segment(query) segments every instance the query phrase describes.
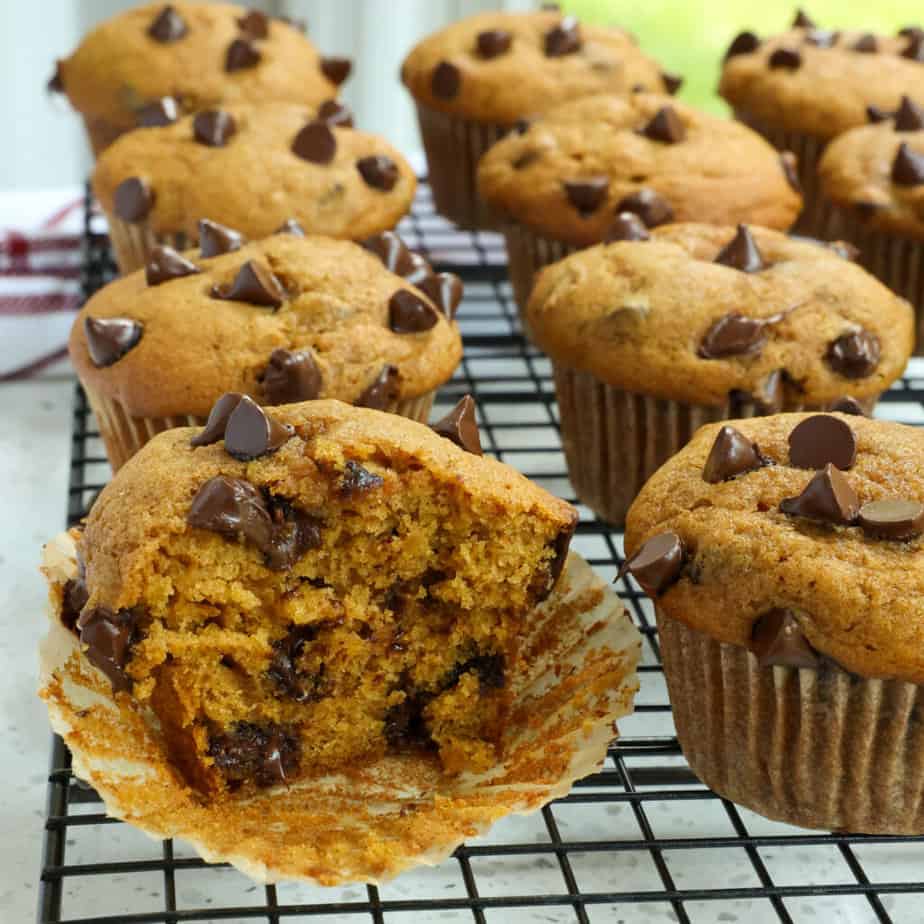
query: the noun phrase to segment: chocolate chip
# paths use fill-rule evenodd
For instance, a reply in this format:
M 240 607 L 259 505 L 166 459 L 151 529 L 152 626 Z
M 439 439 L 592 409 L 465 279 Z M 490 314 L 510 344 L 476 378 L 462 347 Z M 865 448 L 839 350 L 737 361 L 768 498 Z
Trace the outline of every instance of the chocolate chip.
M 124 318 L 94 318 L 87 316 L 84 322 L 84 328 L 88 351 L 92 362 L 98 368 L 112 366 L 138 344 L 143 334 L 143 326 L 138 322 Z
M 769 56 L 768 63 L 769 68 L 774 69 L 779 69 L 796 70 L 802 65 L 802 57 L 798 50 L 783 47 L 776 50 Z
M 239 250 L 246 240 L 242 234 L 232 229 L 207 219 L 201 219 L 198 223 L 200 254 L 202 258 L 209 258 Z
M 294 218 L 289 218 L 280 227 L 276 229 L 275 234 L 290 234 L 294 236 L 304 238 L 306 234 L 305 230 L 301 224 Z
M 798 160 L 795 154 L 790 151 L 785 151 L 780 154 L 780 163 L 786 179 L 792 189 L 801 195 L 802 191 L 802 186 L 798 174 Z
M 228 732 L 211 736 L 207 753 L 213 760 L 215 766 L 232 784 L 254 783 L 258 786 L 265 787 L 286 783 L 297 771 L 300 759 L 300 741 L 297 736 L 286 731 L 283 726 L 273 723 L 260 725 L 238 721 Z
M 80 633 L 80 644 L 86 647 L 85 654 L 88 660 L 109 678 L 114 692 L 129 691 L 133 682 L 125 670 L 131 655 L 131 648 L 140 638 L 139 622 L 144 612 L 138 607 L 113 611 L 105 607 L 96 607 L 82 613 L 77 623 Z
M 136 111 L 136 124 L 140 127 L 161 127 L 175 123 L 180 117 L 178 102 L 172 97 L 166 96 L 143 106 Z
M 924 29 L 916 25 L 914 26 L 906 26 L 899 29 L 896 34 L 900 37 L 912 38 L 920 36 L 924 37 Z
M 396 163 L 389 157 L 385 155 L 373 155 L 357 159 L 356 166 L 367 186 L 387 192 L 393 189 L 399 178 L 399 172 Z
M 703 359 L 713 359 L 759 353 L 765 343 L 767 322 L 761 319 L 750 318 L 737 312 L 732 312 L 720 318 L 711 325 L 703 337 L 697 354 Z
M 529 130 L 532 123 L 530 119 L 524 118 L 518 118 L 513 126 L 513 130 L 516 134 L 521 135 L 526 134 Z
M 674 108 L 670 106 L 664 106 L 659 109 L 655 115 L 642 129 L 642 134 L 652 140 L 670 144 L 682 142 L 686 136 L 685 126 Z
M 802 9 L 798 8 L 792 24 L 792 28 L 797 28 L 812 29 L 816 28 L 816 23 L 808 17 Z
M 285 499 L 269 496 L 268 507 L 273 526 L 268 543 L 259 549 L 264 553 L 266 566 L 275 572 L 288 570 L 309 550 L 321 546 L 321 535 L 322 521 L 296 508 Z
M 432 73 L 431 82 L 431 89 L 434 96 L 442 99 L 451 100 L 458 95 L 461 85 L 461 74 L 458 68 L 450 62 L 444 60 L 439 63 Z
M 228 392 L 219 397 L 211 409 L 205 426 L 201 432 L 191 439 L 190 446 L 197 447 L 211 445 L 223 439 L 228 419 L 243 397 L 240 393 Z
M 354 406 L 383 410 L 396 401 L 400 393 L 398 368 L 389 364 L 383 367 L 373 381 L 365 388 L 354 402 Z
M 228 47 L 225 60 L 225 71 L 230 72 L 252 68 L 258 65 L 262 57 L 259 51 L 249 39 L 237 38 Z
M 866 412 L 861 404 L 854 398 L 850 396 L 843 396 L 833 403 L 829 409 L 834 412 L 857 416 L 867 416 Z
M 266 502 L 261 492 L 247 480 L 215 475 L 200 487 L 191 504 L 186 520 L 188 526 L 214 532 L 231 539 L 244 539 L 262 550 L 268 547 L 272 539 L 273 523 Z
M 914 538 L 924 532 L 924 505 L 918 502 L 899 498 L 889 498 L 866 503 L 860 508 L 858 522 L 865 533 L 870 537 L 903 541 Z
M 145 219 L 152 209 L 155 198 L 154 192 L 146 181 L 138 177 L 130 177 L 121 182 L 116 188 L 114 196 L 114 210 L 117 216 L 125 222 L 136 223 Z
M 703 478 L 706 482 L 715 484 L 758 469 L 768 464 L 766 459 L 762 456 L 756 444 L 734 428 L 726 425 L 719 430 L 706 461 L 703 472 Z
M 893 117 L 893 113 L 884 110 L 873 104 L 866 105 L 866 116 L 869 123 L 874 124 L 883 122 Z
M 551 57 L 563 56 L 577 52 L 582 46 L 582 38 L 579 24 L 576 18 L 572 16 L 566 16 L 556 25 L 547 31 L 544 37 L 544 49 L 546 56 Z
M 819 414 L 804 419 L 792 430 L 789 437 L 790 463 L 795 467 L 819 470 L 830 464 L 844 471 L 849 470 L 855 464 L 857 447 L 855 434 L 849 425 L 840 418 L 826 414 Z
M 905 95 L 902 98 L 898 109 L 895 114 L 895 123 L 894 127 L 896 131 L 907 131 L 912 132 L 924 129 L 924 109 Z
M 650 234 L 641 219 L 636 214 L 627 211 L 618 213 L 604 237 L 604 243 L 610 243 L 620 241 L 646 241 L 650 239 Z
M 77 625 L 81 612 L 88 602 L 89 594 L 85 581 L 85 574 L 81 570 L 83 564 L 82 560 L 78 559 L 78 576 L 67 581 L 63 587 L 60 615 L 60 620 L 64 626 L 73 632 L 77 632 Z
M 172 5 L 166 5 L 151 23 L 147 31 L 148 36 L 161 43 L 172 43 L 184 37 L 188 31 L 186 23 Z
M 338 491 L 341 497 L 349 499 L 381 487 L 384 482 L 382 477 L 369 471 L 358 463 L 352 460 L 348 460 L 339 484 Z
M 879 339 L 872 333 L 862 329 L 840 336 L 830 344 L 825 355 L 825 361 L 836 372 L 846 378 L 855 379 L 867 377 L 873 373 L 878 365 L 881 351 Z
M 764 613 L 756 620 L 752 629 L 751 648 L 758 660 L 760 667 L 767 667 L 776 665 L 797 668 L 817 668 L 819 658 L 807 641 L 792 610 L 777 608 Z
M 212 297 L 225 300 L 239 301 L 258 306 L 277 308 L 281 306 L 286 294 L 279 280 L 266 263 L 256 260 L 249 260 L 244 263 L 231 283 L 226 287 L 213 286 L 211 293 Z
M 901 142 L 892 165 L 891 176 L 893 183 L 903 186 L 915 186 L 924 184 L 924 154 L 917 153 L 910 148 L 907 143 Z
M 200 269 L 180 253 L 169 246 L 156 246 L 152 252 L 146 267 L 146 281 L 149 286 L 155 286 L 174 279 L 200 273 Z
M 204 110 L 196 113 L 193 122 L 193 133 L 195 140 L 201 144 L 212 147 L 223 147 L 236 132 L 236 122 L 230 114 L 221 110 Z
M 618 204 L 616 208 L 616 213 L 630 212 L 639 216 L 646 226 L 650 228 L 672 221 L 674 215 L 673 210 L 669 203 L 653 190 L 647 188 L 643 188 L 624 197 Z
M 463 285 L 461 279 L 453 273 L 445 272 L 440 272 L 429 275 L 416 285 L 431 298 L 450 321 L 454 320 L 463 295 Z
M 53 73 L 45 85 L 48 92 L 57 93 L 64 93 L 64 87 L 61 69 L 61 63 L 59 60 L 55 62 L 55 68 Z
M 575 513 L 569 525 L 562 529 L 558 534 L 552 546 L 553 555 L 549 568 L 550 579 L 549 588 L 549 594 L 554 589 L 564 569 L 568 556 L 570 544 L 578 522 L 578 517 Z
M 325 626 L 321 624 L 293 625 L 286 636 L 273 642 L 273 654 L 266 673 L 283 694 L 300 703 L 319 701 L 326 693 L 328 685 L 324 683 L 323 672 L 307 675 L 299 671 L 297 663 L 302 654 L 305 645 L 315 640 L 320 629 Z
M 311 350 L 291 351 L 283 349 L 277 349 L 272 352 L 262 379 L 264 393 L 267 405 L 279 405 L 316 399 L 320 393 L 322 385 L 322 375 Z
M 320 68 L 324 76 L 331 82 L 338 86 L 344 83 L 350 76 L 352 69 L 352 63 L 351 59 L 345 57 L 325 56 L 320 58 Z
M 409 289 L 398 289 L 391 297 L 388 304 L 389 314 L 389 326 L 392 331 L 399 334 L 417 333 L 429 330 L 437 324 L 439 316 L 433 306 Z
M 240 29 L 252 39 L 264 39 L 268 37 L 269 29 L 269 19 L 263 12 L 256 10 L 249 10 L 244 16 L 237 19 L 237 23 Z
M 725 60 L 739 55 L 752 53 L 760 47 L 761 43 L 757 35 L 750 31 L 742 31 L 733 39 L 725 54 Z
M 476 38 L 476 49 L 479 56 L 486 59 L 492 59 L 505 53 L 510 49 L 512 42 L 512 35 L 508 30 L 493 29 L 480 32 Z
M 598 176 L 572 180 L 567 180 L 563 182 L 564 191 L 569 202 L 581 215 L 586 216 L 595 211 L 605 200 L 609 184 L 609 178 L 602 176 Z
M 349 107 L 337 100 L 333 99 L 322 103 L 317 112 L 317 119 L 333 127 L 353 127 L 354 122 L 352 110 Z
M 756 242 L 747 226 L 740 223 L 733 238 L 721 250 L 713 262 L 747 273 L 753 273 L 761 271 L 766 265 Z
M 661 75 L 662 80 L 669 95 L 675 95 L 683 85 L 685 78 L 680 75 L 676 75 L 662 70 Z
M 449 413 L 431 426 L 435 433 L 451 441 L 465 451 L 479 456 L 483 455 L 475 411 L 475 402 L 471 395 L 465 395 Z
M 293 434 L 293 428 L 286 424 L 282 424 L 268 414 L 248 396 L 244 394 L 228 418 L 225 433 L 225 450 L 232 456 L 241 461 L 248 461 L 278 450 Z
M 644 543 L 620 568 L 617 579 L 630 572 L 650 597 L 658 596 L 678 580 L 686 560 L 686 550 L 683 540 L 676 533 L 669 531 L 655 535 Z
M 850 524 L 856 519 L 859 508 L 859 501 L 855 492 L 839 469 L 831 464 L 827 464 L 821 471 L 817 471 L 799 497 L 783 499 L 780 504 L 780 511 L 789 516 L 800 517 L 832 524 Z
M 336 137 L 326 122 L 315 120 L 304 126 L 294 138 L 291 148 L 292 152 L 301 159 L 318 164 L 326 164 L 333 160 L 337 149 Z
M 403 275 L 403 270 L 411 266 L 411 252 L 397 234 L 392 231 L 382 231 L 368 238 L 362 242 L 362 246 L 376 255 L 388 270 L 399 275 Z
M 862 53 L 876 53 L 878 50 L 878 44 L 876 36 L 870 33 L 865 33 L 858 38 L 856 42 L 851 46 L 851 50 Z
M 902 57 L 919 62 L 924 62 L 924 34 L 916 34 L 910 38 L 906 47 L 901 53 Z
M 841 34 L 837 31 L 818 29 L 813 29 L 806 34 L 805 39 L 805 43 L 821 48 L 829 48 L 834 47 Z

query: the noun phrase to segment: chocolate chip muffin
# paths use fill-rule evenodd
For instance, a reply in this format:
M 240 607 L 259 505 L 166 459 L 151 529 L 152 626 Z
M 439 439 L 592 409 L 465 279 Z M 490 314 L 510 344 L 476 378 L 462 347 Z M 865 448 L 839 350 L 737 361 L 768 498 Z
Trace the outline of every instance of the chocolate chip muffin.
M 919 461 L 924 450 L 924 430 L 856 416 L 787 414 L 706 427 L 647 483 L 629 513 L 626 536 L 627 569 L 655 602 L 663 662 L 680 743 L 696 775 L 720 794 L 765 815 L 802 826 L 871 833 L 920 834 L 924 829 L 920 792 L 924 765 L 924 727 L 920 720 L 924 667 L 920 642 L 924 618 L 924 479 Z
M 65 595 L 81 604 L 72 617 L 86 658 L 108 678 L 114 689 L 154 712 L 172 763 L 192 788 L 220 799 L 407 750 L 433 750 L 446 774 L 494 766 L 510 703 L 505 677 L 517 661 L 524 620 L 535 605 L 549 595 L 564 565 L 577 513 L 506 466 L 482 455 L 461 426 L 435 432 L 421 424 L 335 401 L 308 402 L 267 411 L 241 395 L 229 413 L 224 396 L 204 429 L 180 428 L 158 435 L 121 470 L 93 507 L 77 549 L 85 569 Z
M 622 213 L 632 213 L 648 228 L 674 221 L 694 221 L 723 225 L 745 222 L 787 230 L 799 212 L 802 199 L 793 185 L 790 160 L 784 160 L 762 138 L 739 123 L 714 117 L 660 95 L 638 93 L 631 97 L 591 96 L 556 108 L 522 132 L 508 136 L 485 155 L 479 167 L 479 187 L 486 202 L 500 216 L 506 236 L 511 278 L 519 305 L 525 307 L 534 274 L 542 267 L 573 251 L 622 234 Z
M 461 338 L 453 319 L 463 290 L 457 276 L 433 272 L 426 260 L 410 252 L 392 231 L 368 239 L 366 249 L 351 242 L 303 234 L 296 224 L 262 241 L 248 243 L 234 230 L 204 220 L 200 229 L 200 250 L 181 253 L 164 246 L 156 249 L 147 268 L 110 283 L 89 300 L 75 320 L 68 349 L 95 413 L 114 470 L 155 434 L 171 427 L 203 424 L 215 401 L 225 392 L 245 394 L 266 406 L 331 397 L 426 421 L 437 388 L 450 378 L 462 355 Z
M 107 20 L 89 33 L 70 57 L 58 61 L 49 88 L 66 94 L 74 108 L 83 116 L 92 148 L 97 155 L 123 133 L 140 126 L 169 124 L 181 114 L 234 104 L 286 101 L 314 108 L 334 97 L 351 70 L 348 58 L 322 58 L 294 23 L 228 3 L 174 2 L 141 5 Z
M 492 227 L 493 221 L 478 196 L 476 173 L 478 160 L 491 145 L 517 125 L 566 100 L 602 92 L 626 94 L 634 91 L 675 92 L 683 81 L 660 70 L 658 64 L 639 50 L 633 38 L 623 30 L 586 25 L 555 9 L 524 13 L 485 12 L 455 23 L 421 41 L 410 53 L 402 66 L 402 79 L 416 102 L 436 208 L 462 228 Z
M 679 223 L 647 231 L 636 217 L 622 218 L 623 240 L 583 250 L 541 271 L 527 309 L 527 323 L 537 344 L 552 357 L 563 442 L 571 480 L 579 498 L 605 520 L 621 525 L 631 502 L 648 477 L 687 442 L 699 426 L 709 421 L 803 409 L 828 409 L 848 396 L 851 409 L 870 412 L 878 396 L 904 371 L 913 343 L 913 317 L 909 305 L 844 256 L 842 247 L 794 240 L 779 232 L 750 226 L 726 227 Z
M 270 235 L 289 219 L 294 219 L 309 233 L 359 240 L 395 226 L 411 207 L 417 182 L 409 163 L 382 137 L 354 130 L 342 121 L 346 111 L 337 103 L 314 112 L 298 105 L 277 103 L 258 106 L 238 105 L 185 117 L 173 124 L 134 132 L 120 139 L 98 159 L 92 186 L 107 216 L 116 256 L 123 273 L 144 266 L 159 243 L 182 249 L 198 241 L 199 220 L 205 218 L 237 229 L 252 239 Z
M 924 106 L 905 96 L 896 111 L 878 123 L 848 131 L 830 143 L 821 159 L 819 169 L 826 233 L 842 235 L 858 247 L 861 262 L 888 286 L 908 299 L 915 307 L 917 314 L 917 354 L 924 352 L 924 246 Z M 924 90 L 918 95 L 924 103 Z
M 907 27 L 894 36 L 880 36 L 870 33 L 821 29 L 800 10 L 788 32 L 762 41 L 749 30 L 736 36 L 726 52 L 719 89 L 738 117 L 765 136 L 780 150 L 795 152 L 806 207 L 797 227 L 807 233 L 821 235 L 823 230 L 820 192 L 816 169 L 826 143 L 839 134 L 895 110 L 904 94 L 919 92 L 924 76 L 924 31 L 916 27 Z

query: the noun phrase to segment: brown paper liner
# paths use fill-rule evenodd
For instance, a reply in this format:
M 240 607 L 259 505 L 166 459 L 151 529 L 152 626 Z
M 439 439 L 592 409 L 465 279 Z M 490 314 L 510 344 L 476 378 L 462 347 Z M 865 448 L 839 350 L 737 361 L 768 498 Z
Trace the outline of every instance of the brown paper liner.
M 537 234 L 521 225 L 505 224 L 502 230 L 505 237 L 508 262 L 508 273 L 524 330 L 527 329 L 525 312 L 532 286 L 534 277 L 543 267 L 562 259 L 581 248 L 573 245 Z
M 193 415 L 178 415 L 162 417 L 133 417 L 117 399 L 106 397 L 84 384 L 84 389 L 98 425 L 100 434 L 113 472 L 117 471 L 128 459 L 158 433 L 177 427 L 203 427 L 207 418 Z M 384 410 L 426 424 L 436 395 L 436 389 L 420 396 L 397 401 Z
M 760 416 L 766 412 L 756 402 L 742 398 L 730 399 L 720 406 L 686 403 L 627 391 L 602 382 L 590 373 L 569 368 L 552 360 L 559 411 L 562 444 L 572 485 L 579 500 L 607 522 L 619 526 L 623 525 L 629 507 L 648 478 L 687 443 L 701 426 L 714 421 Z M 786 412 L 828 409 L 818 405 L 789 402 L 780 410 Z M 878 396 L 858 401 L 867 413 L 871 413 Z
M 429 181 L 437 211 L 463 229 L 490 229 L 496 227 L 497 222 L 479 196 L 477 188 L 477 165 L 484 153 L 510 130 L 510 126 L 462 119 L 416 104 L 422 140 L 427 158 Z
M 921 834 L 924 828 L 924 687 L 902 681 L 863 678 L 845 671 L 832 662 L 823 659 L 819 668 L 760 667 L 755 656 L 743 647 L 721 643 L 658 611 L 657 620 L 664 670 L 680 745 L 692 769 L 705 784 L 721 795 L 770 818 L 805 827 L 875 834 Z

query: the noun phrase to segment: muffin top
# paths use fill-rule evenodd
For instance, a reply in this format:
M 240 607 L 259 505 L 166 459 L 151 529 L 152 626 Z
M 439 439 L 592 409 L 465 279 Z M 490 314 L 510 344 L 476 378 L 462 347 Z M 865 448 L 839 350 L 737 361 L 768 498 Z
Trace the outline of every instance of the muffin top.
M 521 118 L 536 115 L 559 103 L 582 96 L 604 92 L 628 93 L 636 89 L 657 92 L 679 88 L 680 79 L 662 73 L 656 62 L 641 52 L 630 35 L 619 29 L 586 25 L 553 9 L 526 13 L 487 12 L 458 21 L 418 43 L 404 61 L 401 78 L 417 101 L 433 109 L 473 120 L 511 125 Z
M 181 254 L 168 248 L 157 249 L 148 267 L 110 283 L 90 299 L 75 320 L 68 346 L 81 380 L 92 389 L 121 402 L 132 417 L 205 416 L 224 392 L 246 393 L 262 404 L 281 404 L 321 397 L 381 408 L 426 393 L 447 381 L 461 358 L 462 346 L 454 316 L 462 286 L 451 274 L 433 274 L 425 260 L 411 254 L 390 231 L 369 242 L 372 253 L 357 244 L 288 231 L 246 245 L 226 229 L 210 226 L 202 235 L 208 257 L 196 250 Z
M 924 239 L 924 108 L 904 96 L 898 110 L 880 123 L 855 128 L 830 142 L 818 167 L 824 195 L 839 205 L 851 208 L 858 219 L 871 229 L 897 232 L 915 238 Z M 919 96 L 924 101 L 924 90 Z
M 891 37 L 851 31 L 829 31 L 819 28 L 800 12 L 792 28 L 783 34 L 762 41 L 752 32 L 739 33 L 727 51 L 718 92 L 735 108 L 782 130 L 807 134 L 826 139 L 867 122 L 867 109 L 894 111 L 903 94 L 916 92 L 924 80 L 924 31 L 912 26 Z
M 512 133 L 493 146 L 480 161 L 478 180 L 481 194 L 502 219 L 510 219 L 544 235 L 581 247 L 604 240 L 617 212 L 633 211 L 650 227 L 674 220 L 726 224 L 744 221 L 787 230 L 797 216 L 803 199 L 795 187 L 794 160 L 790 154 L 781 155 L 758 135 L 740 123 L 707 115 L 664 96 L 638 93 L 626 98 L 600 95 L 561 105 L 520 133 Z
M 621 389 L 689 403 L 722 405 L 732 392 L 751 395 L 773 411 L 794 403 L 829 404 L 848 394 L 859 399 L 877 395 L 902 373 L 913 346 L 913 316 L 909 305 L 834 248 L 762 228 L 677 224 L 656 228 L 647 240 L 622 240 L 581 251 L 545 268 L 538 276 L 526 311 L 533 338 L 553 359 Z
M 346 127 L 300 105 L 278 103 L 262 105 L 237 105 L 190 115 L 170 125 L 143 129 L 120 137 L 98 160 L 93 180 L 94 191 L 106 212 L 129 223 L 143 221 L 157 234 L 185 232 L 195 242 L 199 218 L 207 218 L 234 227 L 255 239 L 272 234 L 286 219 L 295 218 L 311 233 L 358 240 L 395 225 L 411 206 L 417 182 L 410 164 L 383 138 Z
M 924 683 L 924 471 L 919 463 L 924 449 L 924 430 L 856 416 L 785 414 L 704 426 L 684 449 L 667 463 L 647 482 L 628 514 L 626 542 L 630 570 L 664 613 L 722 642 L 751 647 L 763 664 L 813 665 L 822 655 L 861 675 Z
M 322 59 L 312 44 L 293 24 L 233 4 L 180 2 L 170 4 L 156 3 L 134 7 L 104 22 L 89 33 L 70 57 L 59 61 L 52 86 L 65 92 L 74 108 L 90 119 L 102 119 L 125 131 L 144 121 L 145 106 L 171 96 L 181 109 L 188 112 L 225 104 L 279 100 L 315 105 L 336 95 L 338 84 L 349 74 L 349 63 L 343 59 Z

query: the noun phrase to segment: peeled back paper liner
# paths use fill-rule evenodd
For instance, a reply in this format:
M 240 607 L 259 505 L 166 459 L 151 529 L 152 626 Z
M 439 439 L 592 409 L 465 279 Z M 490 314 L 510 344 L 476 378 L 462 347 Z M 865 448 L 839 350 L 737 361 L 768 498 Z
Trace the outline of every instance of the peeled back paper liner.
M 389 756 L 360 767 L 267 790 L 243 799 L 226 798 L 210 805 L 184 783 L 168 761 L 153 716 L 128 696 L 114 697 L 108 680 L 84 658 L 76 636 L 62 625 L 57 615 L 63 583 L 77 573 L 72 534 L 62 534 L 46 546 L 43 569 L 52 586 L 53 611 L 50 629 L 41 646 L 41 688 L 54 730 L 63 736 L 72 753 L 74 772 L 97 790 L 110 815 L 132 823 L 154 837 L 188 840 L 207 862 L 228 862 L 257 881 L 302 880 L 328 885 L 356 882 L 381 883 L 415 866 L 440 864 L 463 841 L 484 833 L 494 822 L 512 813 L 530 813 L 568 792 L 573 782 L 600 768 L 617 719 L 630 713 L 638 685 L 636 673 L 641 639 L 617 597 L 578 555 L 572 553 L 554 593 L 531 613 L 520 670 L 511 677 L 514 702 L 510 727 L 503 744 L 504 761 L 485 774 L 444 777 L 433 757 Z
M 924 696 L 923 686 L 897 680 L 869 679 L 848 672 L 824 658 L 818 668 L 760 667 L 757 658 L 745 647 L 721 643 L 658 610 L 657 619 L 663 664 L 679 742 L 690 767 L 707 786 L 729 799 L 770 818 L 804 827 L 872 834 L 921 834 L 924 828 Z

